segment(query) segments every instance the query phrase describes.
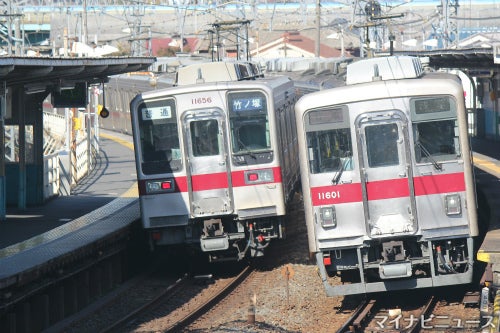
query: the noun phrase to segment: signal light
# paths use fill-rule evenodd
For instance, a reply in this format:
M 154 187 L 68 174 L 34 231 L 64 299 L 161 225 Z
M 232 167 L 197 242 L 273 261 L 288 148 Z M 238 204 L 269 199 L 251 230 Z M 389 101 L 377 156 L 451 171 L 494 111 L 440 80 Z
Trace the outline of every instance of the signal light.
M 103 106 L 99 113 L 102 118 L 106 118 L 109 117 L 110 112 L 109 111 L 106 107 Z
M 161 188 L 164 190 L 170 190 L 172 187 L 172 185 L 170 181 L 166 181 L 168 182 L 162 182 L 161 184 Z

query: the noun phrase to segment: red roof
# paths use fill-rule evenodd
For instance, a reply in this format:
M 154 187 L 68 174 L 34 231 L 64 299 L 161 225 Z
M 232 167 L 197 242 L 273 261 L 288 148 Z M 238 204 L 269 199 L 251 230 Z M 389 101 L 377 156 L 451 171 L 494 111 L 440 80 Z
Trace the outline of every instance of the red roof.
M 316 52 L 316 42 L 313 40 L 307 37 L 294 32 L 294 33 L 287 32 L 283 36 L 285 43 L 289 44 L 308 52 L 315 54 Z M 320 52 L 319 56 L 324 58 L 335 57 L 340 57 L 341 51 L 337 49 L 328 46 L 320 43 Z
M 171 43 L 179 45 L 180 48 L 179 42 L 180 44 L 180 38 L 153 38 L 151 40 L 152 56 L 158 56 L 158 52 L 162 49 L 165 49 L 172 46 L 168 45 Z M 183 39 L 185 40 L 184 51 L 188 49 L 192 52 L 197 49 L 198 42 L 198 38 L 192 37 L 188 37 Z

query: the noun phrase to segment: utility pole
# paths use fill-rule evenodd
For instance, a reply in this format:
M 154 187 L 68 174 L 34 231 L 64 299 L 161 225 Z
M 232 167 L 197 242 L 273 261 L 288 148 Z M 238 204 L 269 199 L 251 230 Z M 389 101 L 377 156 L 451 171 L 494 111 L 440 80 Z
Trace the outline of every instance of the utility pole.
M 458 30 L 456 25 L 456 21 L 451 21 L 451 16 L 450 9 L 453 9 L 453 15 L 456 17 L 458 13 L 458 6 L 459 8 L 458 0 L 441 0 L 441 4 L 437 6 L 439 13 L 441 17 L 441 37 L 443 45 L 443 48 L 448 48 L 449 44 L 452 40 L 451 36 L 455 35 L 455 41 L 458 41 Z
M 318 59 L 320 56 L 320 52 L 321 26 L 320 22 L 321 12 L 321 7 L 320 0 L 316 0 L 316 38 L 315 51 L 315 55 Z
M 224 33 L 225 40 L 229 41 L 234 37 L 234 47 L 236 48 L 237 58 L 240 61 L 241 40 L 243 40 L 245 48 L 244 53 L 247 59 L 245 60 L 250 60 L 248 26 L 252 22 L 249 20 L 235 20 L 233 21 L 226 21 L 216 22 L 212 24 L 212 29 L 208 31 L 211 37 L 211 44 L 212 60 L 219 61 L 226 55 L 224 54 L 226 47 L 230 47 L 232 45 L 224 45 L 224 50 L 222 39 Z M 244 36 L 241 36 L 241 28 L 245 27 Z M 214 43 L 214 33 L 216 40 Z
M 88 36 L 87 17 L 87 0 L 83 0 L 83 33 L 82 40 L 81 42 L 86 45 L 88 44 Z
M 8 49 L 7 52 L 9 56 L 13 56 L 13 48 L 16 55 L 20 56 L 20 48 L 18 42 L 23 40 L 19 38 L 21 34 L 20 31 L 20 22 L 19 18 L 23 15 L 14 12 L 11 0 L 0 0 L 0 18 L 2 18 L 1 22 L 4 22 L 7 27 L 7 37 L 0 36 L 7 44 Z M 16 27 L 14 33 L 12 28 L 15 21 L 16 23 Z

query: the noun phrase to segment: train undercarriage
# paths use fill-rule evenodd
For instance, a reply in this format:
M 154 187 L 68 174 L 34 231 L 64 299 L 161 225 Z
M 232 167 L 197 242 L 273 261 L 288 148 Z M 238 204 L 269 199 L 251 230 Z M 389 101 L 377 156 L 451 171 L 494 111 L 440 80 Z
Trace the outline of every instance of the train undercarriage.
M 470 283 L 472 279 L 473 261 L 473 242 L 471 238 L 462 238 L 438 240 L 419 241 L 411 238 L 397 240 L 381 241 L 361 248 L 350 248 L 319 252 L 316 256 L 323 280 L 332 295 L 351 294 L 404 289 L 411 289 L 444 285 Z M 340 277 L 341 286 L 331 286 L 328 281 L 331 277 Z
M 172 227 L 157 229 L 150 231 L 152 244 L 153 248 L 157 246 L 180 244 L 184 244 L 190 248 L 193 252 L 201 252 L 207 255 L 210 262 L 233 261 L 239 261 L 245 258 L 255 258 L 264 256 L 264 252 L 273 239 L 281 239 L 285 237 L 285 229 L 283 217 L 273 217 L 243 220 L 238 220 L 233 217 L 220 217 L 203 220 L 199 219 L 190 220 L 188 225 L 184 226 Z

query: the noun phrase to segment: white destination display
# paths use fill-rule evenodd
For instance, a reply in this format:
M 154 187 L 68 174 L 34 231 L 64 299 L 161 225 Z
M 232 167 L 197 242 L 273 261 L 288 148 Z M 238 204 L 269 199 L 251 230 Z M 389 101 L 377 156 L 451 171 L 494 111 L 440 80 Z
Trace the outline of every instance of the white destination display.
M 171 107 L 169 106 L 161 106 L 163 107 L 158 107 L 144 108 L 140 111 L 142 111 L 142 120 L 147 120 L 168 119 L 172 117 Z

